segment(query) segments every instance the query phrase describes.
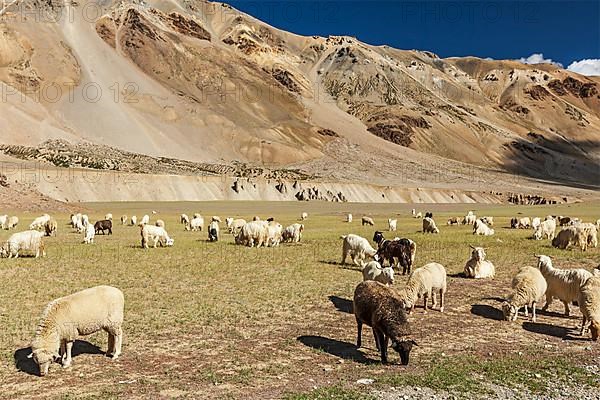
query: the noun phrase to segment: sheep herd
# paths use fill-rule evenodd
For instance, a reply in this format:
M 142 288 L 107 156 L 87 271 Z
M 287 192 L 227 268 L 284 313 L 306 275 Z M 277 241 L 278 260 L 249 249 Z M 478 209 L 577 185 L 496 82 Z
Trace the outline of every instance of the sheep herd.
M 367 239 L 355 234 L 342 235 L 342 265 L 350 257 L 353 263 L 362 269 L 363 280 L 354 291 L 354 313 L 358 327 L 357 346 L 362 346 L 361 332 L 363 324 L 372 328 L 376 344 L 384 363 L 388 361 L 387 349 L 389 340 L 393 349 L 399 353 L 403 365 L 408 364 L 411 349 L 418 344 L 412 339 L 408 315 L 421 300 L 426 314 L 431 300 L 431 308 L 443 312 L 447 287 L 447 270 L 441 263 L 431 262 L 413 270 L 417 246 L 416 240 L 405 238 L 385 239 L 383 231 L 375 231 L 372 239 L 376 247 Z M 121 353 L 124 296 L 119 289 L 108 286 L 97 286 L 51 301 L 44 310 L 32 346 L 31 356 L 39 366 L 41 375 L 46 375 L 51 362 L 58 359 L 65 368 L 71 365 L 71 348 L 78 335 L 87 335 L 104 329 L 109 335 L 109 354 L 116 359 Z M 577 300 L 583 316 L 581 335 L 590 329 L 593 341 L 597 340 L 600 330 L 600 270 L 570 269 L 556 269 L 547 255 L 537 255 L 537 267 L 521 267 L 512 280 L 512 292 L 502 304 L 504 320 L 515 321 L 521 309 L 535 321 L 537 304 L 545 297 L 545 311 L 555 298 L 564 303 L 566 316 L 570 313 L 569 304 Z M 600 227 L 600 221 L 585 223 L 575 218 L 548 215 L 543 221 L 539 218 L 520 217 L 511 219 L 511 229 L 533 229 L 532 240 L 550 240 L 553 246 L 562 249 L 575 245 L 584 251 L 589 247 L 597 247 L 597 232 Z M 299 243 L 305 228 L 303 223 L 293 223 L 285 228 L 272 218 L 264 220 L 257 216 L 251 221 L 230 217 L 225 218 L 226 231 L 234 237 L 235 244 L 251 247 L 274 247 L 286 242 Z M 45 255 L 43 237 L 57 234 L 58 224 L 47 213 L 33 220 L 28 230 L 11 235 L 0 249 L 1 257 L 16 258 L 24 250 L 37 257 Z M 150 216 L 146 214 L 141 217 L 123 215 L 119 218 L 122 226 L 139 226 L 142 248 L 173 247 L 175 241 L 167 232 L 164 220 L 158 219 L 150 225 Z M 110 213 L 92 224 L 86 214 L 72 214 L 70 220 L 71 229 L 83 236 L 83 244 L 92 244 L 96 235 L 112 235 L 114 217 Z M 496 273 L 495 265 L 488 259 L 484 248 L 471 246 L 471 257 L 464 265 L 464 278 L 493 279 Z M 206 232 L 209 242 L 219 241 L 221 218 L 213 215 L 206 229 L 202 214 L 181 214 L 179 220 L 185 231 Z M 479 218 L 470 211 L 465 216 L 448 218 L 448 229 L 457 224 L 472 225 L 474 235 L 495 235 L 493 216 Z M 423 214 L 412 209 L 413 218 L 422 218 L 422 234 L 442 234 L 431 212 Z M 18 217 L 0 216 L 0 224 L 5 229 L 12 229 L 18 225 Z M 409 277 L 402 289 L 395 289 L 394 269 Z M 387 220 L 389 233 L 397 231 L 397 218 Z M 372 217 L 363 216 L 360 224 L 370 226 L 376 225 Z M 304 211 L 298 219 L 303 222 L 309 218 Z M 352 223 L 352 214 L 346 214 L 345 222 Z

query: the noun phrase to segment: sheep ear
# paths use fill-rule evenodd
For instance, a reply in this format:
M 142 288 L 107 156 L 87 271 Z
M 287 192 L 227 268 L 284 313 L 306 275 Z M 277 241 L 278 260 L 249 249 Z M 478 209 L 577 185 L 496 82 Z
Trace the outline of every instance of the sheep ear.
M 33 357 L 33 352 L 31 353 L 27 356 L 28 359 L 32 359 Z
M 474 250 L 475 250 L 475 247 L 473 245 L 469 245 L 469 247 Z
M 417 342 L 414 340 L 410 340 L 411 343 L 415 346 L 419 346 Z

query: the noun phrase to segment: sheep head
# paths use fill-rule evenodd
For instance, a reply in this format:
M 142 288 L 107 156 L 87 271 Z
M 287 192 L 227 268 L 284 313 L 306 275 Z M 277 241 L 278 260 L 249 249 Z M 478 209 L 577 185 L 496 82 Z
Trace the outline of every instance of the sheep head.
M 406 340 L 395 342 L 397 341 L 392 341 L 392 348 L 397 352 L 398 352 L 401 358 L 401 365 L 408 365 L 411 351 L 414 346 L 419 346 L 415 341 L 411 339 L 412 340 Z
M 486 257 L 486 255 L 485 251 L 483 247 L 478 247 L 470 246 L 472 249 L 472 258 L 478 261 L 484 261 Z
M 551 268 L 553 267 L 552 262 L 550 257 L 545 255 L 536 255 L 534 256 L 538 258 L 538 262 L 537 267 L 538 269 L 547 268 Z
M 516 321 L 518 313 L 518 308 L 507 301 L 506 301 L 502 303 L 502 308 L 504 319 L 507 321 Z

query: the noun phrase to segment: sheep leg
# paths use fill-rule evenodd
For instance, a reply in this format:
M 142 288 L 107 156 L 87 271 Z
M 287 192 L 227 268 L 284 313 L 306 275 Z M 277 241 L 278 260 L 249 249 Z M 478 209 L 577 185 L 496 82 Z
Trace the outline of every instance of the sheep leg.
M 424 303 L 424 313 L 427 313 L 427 305 L 428 297 L 427 293 L 423 295 Z
M 362 344 L 362 323 L 361 321 L 357 319 L 357 348 L 360 348 Z
M 524 305 L 524 316 L 527 317 L 528 317 L 528 309 L 527 305 Z
M 587 320 L 585 316 L 584 314 L 581 327 L 580 335 L 583 336 L 587 331 Z
M 531 306 L 532 310 L 532 322 L 536 323 L 536 302 L 533 302 Z
M 377 340 L 379 344 L 379 348 L 381 357 L 381 360 L 384 364 L 388 362 L 387 355 L 387 339 L 383 333 L 379 330 L 374 328 L 374 331 L 378 339 Z
M 108 336 L 108 343 L 106 355 L 110 355 L 114 354 L 115 350 L 115 336 L 111 331 L 107 330 Z
M 345 265 L 347 256 L 347 252 L 345 248 L 343 250 L 342 256 L 341 265 Z
M 372 330 L 376 346 L 376 349 L 379 351 L 381 347 L 378 336 L 377 332 L 375 328 L 372 328 Z
M 444 302 L 445 292 L 444 290 L 440 290 L 440 312 L 444 313 Z
M 569 303 L 565 301 L 563 301 L 563 303 L 565 307 L 565 316 L 569 316 L 570 314 L 570 310 Z
M 74 342 L 72 341 L 67 341 L 66 344 L 66 359 L 63 360 L 63 365 L 62 363 L 63 368 L 67 368 L 71 366 L 72 362 L 72 347 Z
M 117 359 L 121 354 L 123 335 L 122 328 L 119 326 L 120 327 L 116 328 L 114 333 L 115 337 L 115 346 L 114 351 L 112 357 L 113 360 Z
M 437 297 L 435 292 L 432 292 L 432 304 L 431 309 L 435 309 L 437 306 Z
M 64 363 L 66 355 L 66 341 L 62 340 L 61 339 L 59 354 L 61 358 L 61 363 Z
M 553 300 L 553 296 L 551 294 L 550 296 L 546 295 L 546 302 L 544 306 L 542 307 L 542 311 L 546 311 L 549 307 L 551 304 Z

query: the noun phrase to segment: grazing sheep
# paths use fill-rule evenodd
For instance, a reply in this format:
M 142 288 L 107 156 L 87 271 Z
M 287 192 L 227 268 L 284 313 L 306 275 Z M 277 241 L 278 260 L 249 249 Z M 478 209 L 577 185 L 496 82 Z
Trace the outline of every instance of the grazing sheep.
M 459 223 L 459 218 L 457 217 L 452 217 L 448 219 L 447 224 L 448 225 L 458 225 Z
M 35 258 L 46 255 L 43 240 L 44 233 L 34 230 L 28 230 L 11 235 L 4 245 L 0 249 L 0 256 L 4 258 L 6 257 L 11 258 L 18 258 L 21 251 L 23 250 L 31 252 L 35 254 Z
M 86 227 L 90 225 L 91 224 L 86 224 L 85 227 L 81 219 L 80 219 L 76 221 L 76 223 L 75 228 L 77 233 L 81 233 L 85 231 Z
M 308 213 L 306 212 L 302 212 L 301 214 L 301 218 L 299 218 L 303 221 L 305 221 L 308 217 Z
M 219 226 L 219 222 L 214 220 L 209 224 L 208 231 L 208 240 L 212 242 L 214 241 L 218 241 L 219 239 L 220 231 Z
M 541 222 L 535 230 L 533 236 L 534 240 L 542 240 L 544 237 L 548 239 L 553 239 L 555 234 L 556 227 L 556 223 L 554 219 L 546 220 Z
M 525 217 L 518 219 L 517 226 L 518 229 L 529 229 L 531 226 L 531 222 L 529 217 Z
M 366 255 L 373 257 L 377 252 L 376 250 L 372 248 L 368 240 L 360 236 L 353 234 L 349 234 L 340 237 L 343 239 L 343 251 L 341 264 L 344 265 L 346 261 L 347 256 L 350 255 L 354 264 L 360 266 L 360 262 L 364 260 Z
M 52 218 L 50 218 L 44 225 L 44 229 L 46 237 L 47 236 L 56 236 L 57 232 L 58 225 L 56 220 Z
M 470 214 L 471 215 L 467 215 L 463 218 L 462 223 L 464 225 L 473 225 L 477 219 L 476 215 Z
M 108 334 L 108 346 L 107 355 L 111 356 L 113 360 L 118 358 L 121 353 L 122 339 L 122 328 L 124 304 L 124 295 L 119 289 L 109 286 L 96 286 L 52 301 L 46 307 L 43 312 L 31 346 L 32 352 L 31 356 L 39 367 L 41 376 L 45 376 L 48 372 L 51 362 L 56 358 L 61 358 L 63 368 L 69 367 L 72 363 L 72 347 L 77 337 L 92 334 L 104 329 Z
M 392 267 L 383 267 L 376 261 L 371 261 L 367 263 L 361 262 L 363 277 L 363 281 L 376 281 L 381 283 L 385 285 L 392 285 L 394 282 L 394 272 Z
M 267 223 L 262 221 L 253 221 L 248 223 L 247 223 L 242 227 L 235 240 L 236 244 L 245 245 L 253 248 L 256 244 L 256 248 L 267 245 L 268 236 L 268 232 Z
M 397 238 L 392 241 L 385 239 L 381 231 L 376 231 L 374 235 L 373 239 L 378 245 L 378 251 L 374 257 L 376 261 L 381 261 L 382 265 L 387 259 L 391 267 L 397 266 L 402 266 L 403 270 L 402 275 L 410 274 L 411 270 L 416 254 L 416 243 L 410 239 L 402 238 Z
M 424 217 L 422 223 L 422 229 L 423 233 L 428 233 L 437 234 L 440 232 L 436 225 L 434 220 L 433 219 L 429 217 Z
M 282 233 L 282 238 L 283 242 L 292 242 L 297 243 L 301 241 L 303 231 L 304 231 L 304 224 L 295 223 L 285 228 Z
M 267 247 L 275 247 L 279 246 L 279 245 L 282 240 L 283 226 L 280 224 L 273 221 L 270 221 L 267 226 Z
M 414 218 L 416 215 L 416 210 L 413 208 L 411 212 L 411 214 Z
M 170 247 L 174 245 L 174 239 L 170 238 L 167 232 L 164 228 L 146 224 L 141 226 L 141 234 L 142 240 L 141 242 L 142 248 L 148 249 L 148 244 L 151 240 L 153 243 L 153 247 L 156 248 L 158 243 L 162 247 Z
M 131 222 L 131 226 L 136 226 L 137 224 L 137 217 L 134 215 L 133 215 L 130 220 Z
M 511 286 L 514 291 L 502 305 L 502 309 L 505 321 L 516 321 L 518 314 L 518 310 L 524 306 L 525 316 L 528 316 L 528 307 L 532 308 L 532 321 L 536 323 L 536 305 L 546 293 L 547 287 L 547 283 L 541 272 L 537 269 L 532 267 L 527 266 L 521 268 L 513 278 Z
M 593 341 L 597 341 L 600 331 L 600 277 L 596 276 L 590 278 L 582 285 L 578 299 L 578 303 L 583 317 L 581 329 L 581 336 L 585 335 L 587 330 L 588 325 L 590 325 L 591 336 Z
M 551 242 L 553 247 L 565 250 L 571 245 L 577 245 L 583 250 L 587 249 L 587 237 L 584 231 L 573 226 L 569 226 L 562 229 Z
M 415 270 L 410 274 L 406 287 L 400 293 L 400 297 L 403 299 L 405 307 L 412 312 L 416 303 L 417 299 L 423 297 L 424 301 L 424 306 L 425 314 L 427 311 L 427 298 L 432 297 L 432 308 L 437 306 L 436 290 L 440 293 L 440 312 L 444 312 L 444 298 L 447 287 L 446 282 L 446 271 L 443 265 L 433 262 L 427 264 L 422 267 Z
M 84 240 L 85 245 L 86 244 L 92 244 L 95 236 L 95 227 L 90 224 L 89 223 L 85 229 Z
M 157 219 L 155 223 L 155 226 L 165 228 L 165 222 L 161 219 Z
M 472 250 L 471 257 L 466 263 L 464 269 L 464 273 L 467 278 L 481 279 L 488 278 L 494 278 L 495 274 L 495 269 L 494 265 L 490 261 L 486 260 L 486 255 L 485 251 L 483 247 L 475 247 L 471 245 L 470 247 Z
M 47 214 L 45 214 L 41 216 L 34 219 L 34 221 L 30 224 L 29 229 L 32 230 L 44 229 L 46 222 L 48 222 L 51 217 Z
M 196 214 L 192 220 L 190 222 L 185 228 L 186 230 L 197 231 L 202 231 L 204 227 L 204 220 L 202 216 Z
M 81 214 L 71 214 L 70 217 L 70 223 L 72 227 L 72 228 L 76 228 L 78 224 L 78 221 L 81 221 Z
M 107 230 L 109 235 L 112 235 L 112 221 L 110 220 L 100 220 L 102 221 L 98 221 L 94 224 L 95 234 L 99 234 L 100 230 L 104 236 L 105 232 Z
M 575 300 L 579 297 L 581 285 L 593 275 L 585 269 L 571 269 L 565 270 L 554 268 L 550 257 L 543 255 L 537 255 L 538 261 L 537 267 L 545 278 L 548 285 L 546 293 L 546 303 L 542 309 L 544 312 L 550 306 L 554 298 L 558 298 L 563 302 L 565 309 L 565 315 L 569 317 L 570 313 L 569 303 Z
M 0 218 L 0 228 L 3 229 L 7 229 L 8 221 L 8 215 L 1 215 Z
M 180 223 L 184 225 L 185 226 L 189 225 L 190 221 L 190 220 L 189 216 L 185 214 L 181 214 L 180 217 Z
M 589 246 L 596 248 L 598 245 L 598 240 L 597 236 L 598 234 L 597 229 L 595 225 L 590 223 L 579 223 L 574 225 L 584 238 L 585 244 L 586 244 L 585 249 Z
M 230 234 L 236 235 L 242 228 L 246 223 L 247 222 L 243 219 L 236 219 L 230 218 L 231 222 L 230 224 L 227 224 L 228 230 Z
M 138 225 L 144 225 L 149 223 L 150 219 L 151 218 L 147 215 L 144 215 L 140 221 Z
M 6 230 L 10 230 L 14 228 L 18 225 L 19 221 L 19 218 L 16 216 L 12 216 L 8 219 L 7 226 Z
M 388 219 L 388 230 L 392 232 L 397 230 L 397 219 Z
M 415 341 L 409 338 L 411 334 L 410 326 L 404 309 L 402 300 L 393 289 L 374 281 L 367 281 L 359 284 L 355 289 L 353 301 L 353 309 L 357 324 L 357 349 L 362 346 L 362 324 L 372 327 L 377 347 L 380 351 L 382 363 L 387 363 L 388 359 L 387 348 L 389 339 L 391 342 L 391 347 L 400 354 L 402 365 L 408 365 L 412 347 L 418 345 Z
M 511 218 L 510 225 L 511 229 L 517 229 L 518 227 L 519 221 L 516 217 L 512 217 L 514 218 Z
M 495 233 L 494 229 L 490 228 L 482 221 L 478 219 L 477 219 L 473 225 L 473 235 L 491 236 Z
M 122 215 L 120 219 L 121 221 L 121 225 L 125 225 L 127 224 L 128 216 L 126 215 Z
M 422 214 L 423 213 L 419 212 L 415 215 L 414 214 L 414 218 L 420 219 L 418 218 L 423 218 Z
M 347 214 L 346 218 L 346 222 L 349 223 L 351 223 L 353 219 L 353 218 L 352 214 Z
M 535 230 L 540 226 L 541 222 L 541 218 L 537 217 L 533 217 L 531 221 L 531 227 Z
M 113 217 L 112 213 L 108 213 L 106 214 L 104 219 L 107 220 L 108 220 L 112 221 Z
M 479 219 L 483 222 L 490 227 L 494 225 L 494 221 L 493 217 L 489 216 L 485 216 Z
M 372 218 L 371 217 L 363 216 L 362 219 L 362 226 L 366 225 L 373 226 L 374 224 L 374 222 Z

